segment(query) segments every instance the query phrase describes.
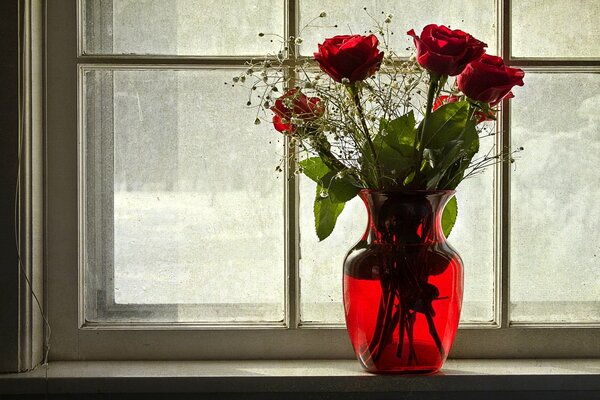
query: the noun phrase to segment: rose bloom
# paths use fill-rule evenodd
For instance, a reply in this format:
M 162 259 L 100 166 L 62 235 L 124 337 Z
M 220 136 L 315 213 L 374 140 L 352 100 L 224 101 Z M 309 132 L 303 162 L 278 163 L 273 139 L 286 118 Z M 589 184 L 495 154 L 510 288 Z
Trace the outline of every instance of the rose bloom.
M 417 62 L 424 68 L 431 72 L 442 75 L 454 76 L 460 74 L 469 63 L 481 57 L 485 51 L 486 44 L 476 39 L 469 34 L 459 30 L 452 30 L 443 25 L 430 24 L 425 27 L 422 32 L 420 37 L 416 35 L 414 30 L 409 30 L 408 35 L 412 36 L 417 50 Z
M 275 105 L 271 109 L 275 114 L 273 117 L 273 124 L 276 130 L 283 133 L 292 133 L 296 130 L 296 126 L 291 123 L 293 117 L 307 122 L 313 121 L 320 117 L 324 111 L 321 103 L 321 99 L 317 97 L 308 97 L 301 92 L 296 87 L 287 91 L 275 101 Z
M 319 52 L 314 53 L 314 58 L 319 64 L 321 69 L 337 82 L 341 82 L 345 78 L 351 83 L 364 80 L 375 73 L 379 68 L 384 55 L 378 48 L 378 38 L 374 35 L 365 36 L 357 35 L 341 35 L 327 39 L 321 44 L 318 45 Z
M 502 58 L 490 55 L 485 55 L 479 59 L 469 64 L 462 73 L 458 76 L 457 81 L 458 87 L 465 95 L 474 100 L 487 103 L 494 105 L 499 103 L 504 98 L 511 95 L 511 90 L 515 85 L 524 86 L 523 80 L 524 74 L 523 70 L 516 68 L 512 68 L 505 66 Z

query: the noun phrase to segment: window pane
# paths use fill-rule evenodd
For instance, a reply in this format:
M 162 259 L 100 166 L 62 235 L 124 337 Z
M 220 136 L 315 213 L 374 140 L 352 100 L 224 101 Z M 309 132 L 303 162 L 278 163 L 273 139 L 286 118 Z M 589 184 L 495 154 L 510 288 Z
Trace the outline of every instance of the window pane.
M 405 33 L 412 28 L 419 34 L 424 26 L 432 23 L 448 25 L 455 29 L 460 29 L 469 33 L 488 44 L 488 53 L 496 54 L 497 30 L 497 8 L 495 0 L 454 0 L 450 2 L 446 0 L 430 0 L 425 3 L 420 0 L 395 1 L 391 0 L 350 0 L 346 1 L 320 0 L 300 0 L 300 29 L 308 25 L 327 26 L 322 28 L 308 27 L 299 35 L 305 40 L 300 52 L 305 55 L 311 55 L 317 48 L 317 43 L 322 43 L 324 38 L 348 33 L 363 34 L 374 27 L 374 21 L 363 11 L 364 6 L 371 15 L 382 22 L 384 17 L 381 12 L 394 14 L 390 28 L 395 33 L 391 36 L 391 44 L 399 54 L 408 56 L 413 48 L 412 39 Z M 325 18 L 319 18 L 311 23 L 311 20 L 319 15 L 322 10 L 329 15 Z
M 223 83 L 239 72 L 235 70 L 102 70 L 88 70 L 84 75 L 84 104 L 86 152 L 86 275 L 85 312 L 87 321 L 108 322 L 116 321 L 235 322 L 276 322 L 284 319 L 284 220 L 283 179 L 275 173 L 284 146 L 275 140 L 269 126 L 257 127 L 253 124 L 256 110 L 243 108 L 243 95 Z
M 301 197 L 300 210 L 301 252 L 300 268 L 301 288 L 301 313 L 303 322 L 326 323 L 344 323 L 344 317 L 342 301 L 342 287 L 343 260 L 347 251 L 358 241 L 364 232 L 367 222 L 367 213 L 362 201 L 356 198 L 347 204 L 339 219 L 331 236 L 319 243 L 314 230 L 314 222 L 312 208 L 316 184 L 305 178 L 301 180 L 300 193 Z M 460 254 L 465 264 L 464 276 L 465 288 L 463 308 L 461 315 L 461 322 L 488 322 L 494 319 L 494 270 L 493 177 L 493 168 L 489 168 L 484 174 L 465 180 L 458 188 L 457 195 L 459 214 L 456 225 L 449 239 L 450 244 L 455 247 Z M 482 148 L 487 144 L 482 141 Z
M 598 227 L 600 212 L 598 199 L 600 154 L 600 74 L 528 73 L 526 85 L 518 90 L 513 102 L 512 120 L 513 146 L 524 146 L 524 151 L 515 164 L 512 174 L 512 224 L 510 286 L 511 320 L 518 322 L 600 322 L 600 231 Z
M 262 32 L 283 35 L 284 1 L 230 0 L 223 1 L 183 0 L 85 0 L 83 4 L 84 20 L 84 54 L 189 55 L 239 55 L 262 54 L 273 50 L 273 45 L 268 37 L 259 38 L 257 33 Z
M 461 314 L 461 322 L 479 322 L 483 323 L 494 321 L 494 291 L 495 282 L 494 259 L 494 232 L 495 228 L 494 219 L 494 167 L 489 167 L 482 174 L 466 179 L 457 187 L 458 215 L 456 224 L 448 239 L 449 243 L 457 249 L 464 263 L 464 293 L 463 308 Z M 489 137 L 481 140 L 482 150 L 487 150 L 492 144 L 493 138 Z
M 557 58 L 580 57 L 600 57 L 600 30 L 598 22 L 600 13 L 600 3 L 596 0 L 546 0 L 542 1 L 520 0 L 512 0 L 511 6 L 512 57 L 548 57 Z
M 323 241 L 319 242 L 315 232 L 313 210 L 313 203 L 316 190 L 316 183 L 301 175 L 300 180 L 300 208 L 299 213 L 300 235 L 300 255 L 301 317 L 303 322 L 330 323 L 345 323 L 342 295 L 343 261 L 347 252 L 361 237 L 367 227 L 367 214 L 363 202 L 357 197 L 348 202 L 339 218 L 331 235 Z

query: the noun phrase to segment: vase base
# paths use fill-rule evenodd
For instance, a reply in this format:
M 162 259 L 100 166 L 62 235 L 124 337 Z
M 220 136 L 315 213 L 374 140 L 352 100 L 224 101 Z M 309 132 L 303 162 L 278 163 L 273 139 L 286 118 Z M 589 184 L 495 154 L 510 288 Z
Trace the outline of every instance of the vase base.
M 403 350 L 403 356 L 399 358 L 397 355 L 398 344 L 397 340 L 395 340 L 384 348 L 375 361 L 370 353 L 366 352 L 363 347 L 357 356 L 361 365 L 367 372 L 377 374 L 432 374 L 438 372 L 443 365 L 445 358 L 441 356 L 438 349 L 433 343 L 423 342 L 417 342 L 412 345 L 413 358 L 408 356 L 411 348 L 408 343 L 404 343 Z
M 429 367 L 402 367 L 391 369 L 386 369 L 370 368 L 362 365 L 363 369 L 367 372 L 372 374 L 383 375 L 431 375 L 435 374 L 439 372 L 441 368 Z

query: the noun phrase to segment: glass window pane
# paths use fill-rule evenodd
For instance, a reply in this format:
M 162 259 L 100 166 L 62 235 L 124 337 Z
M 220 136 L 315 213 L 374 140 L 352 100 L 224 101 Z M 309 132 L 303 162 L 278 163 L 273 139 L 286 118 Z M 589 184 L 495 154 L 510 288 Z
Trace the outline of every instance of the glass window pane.
M 282 322 L 284 317 L 284 220 L 283 179 L 275 172 L 284 146 L 275 140 L 269 126 L 254 126 L 255 110 L 243 107 L 243 94 L 223 84 L 240 71 L 196 69 L 176 70 L 87 70 L 84 75 L 84 113 L 86 168 L 85 182 L 86 226 L 85 312 L 87 321 L 104 322 L 128 321 L 171 322 Z
M 494 321 L 495 272 L 494 267 L 494 232 L 495 228 L 494 217 L 495 210 L 494 205 L 494 167 L 489 167 L 481 174 L 464 180 L 457 188 L 458 214 L 456 224 L 448 239 L 449 243 L 457 249 L 464 263 L 464 291 L 463 308 L 461 314 L 461 322 L 484 323 Z M 493 136 L 481 140 L 482 150 L 488 150 L 493 144 Z
M 374 22 L 362 8 L 367 7 L 367 11 L 381 23 L 385 17 L 383 14 L 393 13 L 394 17 L 388 27 L 395 33 L 390 36 L 391 44 L 398 54 L 408 56 L 413 48 L 412 39 L 405 33 L 412 28 L 419 34 L 424 26 L 432 23 L 445 25 L 468 32 L 488 44 L 488 53 L 497 54 L 497 8 L 495 0 L 454 0 L 450 2 L 446 0 L 430 0 L 425 3 L 420 0 L 395 1 L 391 0 L 350 0 L 346 1 L 322 0 L 300 0 L 300 17 L 299 28 L 304 30 L 300 35 L 304 40 L 300 53 L 311 56 L 317 48 L 317 43 L 322 43 L 324 38 L 348 33 L 363 34 L 374 27 Z M 317 18 L 314 22 L 310 21 L 319 15 L 322 10 L 327 13 L 327 18 Z M 315 25 L 322 27 L 311 27 Z
M 511 181 L 512 185 L 510 298 L 511 302 L 511 320 L 517 322 L 600 322 L 600 231 L 598 227 L 600 212 L 598 199 L 600 154 L 600 74 L 574 73 L 528 73 L 525 86 L 519 90 L 512 102 L 512 141 L 514 146 L 523 146 L 525 150 L 514 165 Z
M 299 213 L 300 235 L 300 253 L 301 317 L 303 322 L 310 322 L 330 324 L 345 323 L 342 295 L 343 261 L 347 252 L 360 238 L 366 229 L 367 221 L 367 214 L 363 202 L 357 197 L 346 203 L 345 207 L 337 222 L 332 234 L 325 241 L 319 242 L 315 232 L 313 210 L 313 203 L 316 190 L 316 183 L 301 175 L 300 180 L 300 208 Z
M 314 230 L 314 223 L 312 207 L 316 185 L 307 178 L 302 178 L 300 188 L 300 221 L 301 243 L 300 275 L 301 287 L 301 314 L 303 322 L 322 323 L 344 323 L 344 315 L 342 301 L 342 286 L 343 260 L 347 251 L 357 242 L 364 232 L 367 222 L 367 216 L 365 207 L 360 199 L 356 198 L 347 203 L 331 236 L 319 243 Z M 455 247 L 460 254 L 465 264 L 464 277 L 465 287 L 463 309 L 461 315 L 461 322 L 488 322 L 494 320 L 494 233 L 493 168 L 489 168 L 485 173 L 466 180 L 459 186 L 457 193 L 459 214 L 456 225 L 449 238 L 450 244 Z
M 511 7 L 512 56 L 517 57 L 584 58 L 600 57 L 600 30 L 598 22 L 600 14 L 600 3 L 596 0 L 545 0 L 541 1 L 521 0 L 512 0 Z
M 268 37 L 258 38 L 259 32 L 283 35 L 284 1 L 229 0 L 216 2 L 199 0 L 85 0 L 83 4 L 84 22 L 84 54 L 165 55 L 238 55 L 263 54 L 274 49 Z

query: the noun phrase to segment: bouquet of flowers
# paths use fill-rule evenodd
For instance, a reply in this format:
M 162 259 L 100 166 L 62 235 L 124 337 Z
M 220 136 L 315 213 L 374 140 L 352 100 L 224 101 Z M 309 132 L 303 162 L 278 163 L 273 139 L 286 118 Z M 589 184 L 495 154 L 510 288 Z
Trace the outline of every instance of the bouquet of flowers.
M 280 52 L 250 65 L 246 72 L 235 77 L 234 82 L 250 84 L 248 105 L 258 107 L 256 123 L 264 119 L 271 120 L 275 129 L 285 135 L 291 150 L 289 154 L 298 170 L 317 183 L 314 210 L 316 232 L 320 240 L 325 239 L 332 231 L 345 203 L 362 189 L 383 190 L 426 190 L 455 189 L 462 180 L 499 161 L 512 161 L 513 151 L 506 149 L 496 150 L 492 143 L 490 150 L 479 155 L 481 138 L 493 136 L 493 127 L 485 122 L 496 118 L 498 104 L 504 99 L 513 97 L 511 90 L 515 85 L 523 86 L 524 71 L 504 65 L 502 58 L 485 53 L 486 44 L 467 33 L 441 25 L 427 25 L 419 36 L 413 29 L 407 32 L 413 39 L 417 54 L 409 59 L 401 59 L 388 43 L 392 16 L 388 15 L 383 23 L 377 23 L 377 35 L 341 35 L 325 39 L 314 54 L 314 60 L 301 60 L 294 50 L 303 40 L 292 37 L 285 41 Z M 443 218 L 444 231 L 448 236 L 456 217 L 456 201 L 454 197 L 446 208 Z M 294 74 L 288 74 L 288 68 L 294 68 Z M 295 57 L 296 63 L 287 62 Z

